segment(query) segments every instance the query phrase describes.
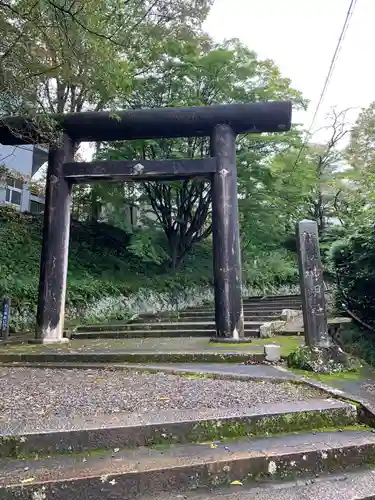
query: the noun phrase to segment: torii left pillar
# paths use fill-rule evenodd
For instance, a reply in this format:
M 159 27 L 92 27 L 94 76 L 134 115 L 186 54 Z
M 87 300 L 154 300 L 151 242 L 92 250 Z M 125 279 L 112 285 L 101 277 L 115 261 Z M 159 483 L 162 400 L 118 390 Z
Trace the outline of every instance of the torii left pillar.
M 63 178 L 63 164 L 73 160 L 74 154 L 74 145 L 69 136 L 62 133 L 59 142 L 54 145 L 50 145 L 48 161 L 44 218 L 43 241 L 41 256 L 40 276 L 37 314 L 36 337 L 35 342 L 45 344 L 68 342 L 63 336 L 68 261 L 71 203 L 71 185 Z

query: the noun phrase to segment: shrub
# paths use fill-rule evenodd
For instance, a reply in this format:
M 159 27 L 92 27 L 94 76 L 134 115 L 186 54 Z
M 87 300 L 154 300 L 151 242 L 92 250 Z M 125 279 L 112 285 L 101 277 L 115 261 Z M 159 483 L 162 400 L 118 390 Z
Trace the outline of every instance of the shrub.
M 194 247 L 187 257 L 184 265 L 177 274 L 171 272 L 164 252 L 165 244 L 163 232 L 144 234 L 127 232 L 103 223 L 84 223 L 73 220 L 71 226 L 66 313 L 67 319 L 72 322 L 100 322 L 127 319 L 135 314 L 182 308 L 199 304 L 204 300 L 213 300 L 212 243 L 208 240 Z M 11 327 L 18 330 L 32 328 L 35 320 L 42 234 L 42 217 L 26 214 L 20 214 L 11 209 L 0 207 L 0 296 L 9 296 L 12 300 Z M 253 253 L 243 256 L 244 295 L 276 293 L 279 288 L 284 294 L 289 290 L 295 291 L 297 269 L 295 261 L 286 250 Z
M 333 244 L 330 251 L 330 256 L 336 276 L 337 284 L 337 301 L 344 303 L 363 320 L 371 325 L 375 325 L 375 231 L 373 227 L 365 226 L 358 229 L 355 234 L 346 239 L 340 240 Z

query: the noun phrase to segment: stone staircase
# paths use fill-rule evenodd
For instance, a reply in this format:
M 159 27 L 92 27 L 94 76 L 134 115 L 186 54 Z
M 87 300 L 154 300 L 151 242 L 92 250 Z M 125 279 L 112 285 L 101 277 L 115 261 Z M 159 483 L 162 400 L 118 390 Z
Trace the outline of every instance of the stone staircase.
M 6 500 L 117 500 L 150 499 L 169 500 L 181 499 L 200 500 L 271 500 L 315 499 L 324 500 L 361 500 L 374 498 L 375 486 L 374 460 L 375 456 L 375 436 L 369 428 L 361 424 L 361 418 L 356 406 L 347 402 L 328 398 L 323 394 L 314 398 L 288 403 L 265 404 L 260 407 L 230 409 L 186 410 L 167 410 L 152 414 L 118 414 L 102 417 L 59 419 L 45 423 L 46 428 L 37 430 L 32 426 L 2 431 L 0 442 L 0 498 Z
M 200 307 L 190 308 L 182 311 L 156 314 L 145 314 L 126 324 L 115 323 L 104 325 L 87 325 L 79 327 L 71 334 L 72 338 L 88 339 L 109 338 L 177 337 L 210 337 L 216 334 L 213 304 L 205 304 Z M 244 299 L 244 305 L 245 337 L 259 337 L 260 327 L 263 323 L 279 319 L 283 309 L 301 309 L 301 298 L 297 295 L 289 295 L 287 296 L 255 297 Z
M 0 499 L 9 500 L 270 500 L 375 500 L 375 407 L 357 396 L 338 391 L 276 366 L 243 363 L 263 360 L 262 348 L 255 345 L 259 339 L 236 350 L 233 346 L 211 345 L 207 336 L 215 334 L 213 306 L 207 304 L 175 313 L 142 316 L 127 324 L 81 326 L 74 334 L 75 338 L 98 339 L 94 341 L 73 342 L 59 347 L 31 346 L 12 346 L 0 356 L 4 370 L 26 369 L 30 367 L 47 368 L 46 381 L 57 368 L 59 377 L 69 381 L 68 392 L 63 391 L 63 403 L 86 392 L 90 409 L 93 401 L 93 387 L 78 383 L 73 397 L 74 370 L 84 369 L 99 387 L 100 401 L 103 393 L 119 393 L 119 384 L 128 384 L 125 395 L 136 392 L 134 383 L 125 381 L 128 373 L 165 374 L 180 378 L 173 383 L 179 399 L 184 384 L 183 379 L 200 383 L 185 394 L 177 407 L 169 401 L 176 396 L 167 387 L 167 378 L 150 390 L 146 386 L 138 386 L 139 394 L 146 394 L 146 401 L 160 401 L 148 410 L 143 402 L 137 411 L 131 404 L 124 414 L 106 404 L 106 411 L 83 413 L 66 412 L 62 417 L 44 415 L 40 401 L 34 408 L 31 391 L 30 407 L 34 412 L 34 419 L 18 418 L 14 405 L 19 393 L 12 392 L 11 419 L 7 420 L 0 415 Z M 301 308 L 300 296 L 245 299 L 244 312 L 247 333 L 258 337 L 260 324 L 280 317 L 282 309 Z M 222 404 L 221 396 L 208 387 L 206 379 L 215 379 L 224 393 L 233 396 L 230 403 Z M 243 403 L 236 395 L 237 384 L 245 382 L 252 388 Z M 185 405 L 191 394 L 200 394 L 203 404 Z M 51 390 L 45 383 L 42 388 L 49 409 L 48 392 L 56 393 L 56 383 Z M 118 370 L 122 372 L 114 385 L 108 374 Z M 296 391 L 286 398 L 286 384 L 292 384 Z M 98 370 L 98 365 L 109 369 L 107 373 Z M 277 393 L 280 387 L 285 387 L 285 393 Z M 241 387 L 241 395 L 249 389 Z

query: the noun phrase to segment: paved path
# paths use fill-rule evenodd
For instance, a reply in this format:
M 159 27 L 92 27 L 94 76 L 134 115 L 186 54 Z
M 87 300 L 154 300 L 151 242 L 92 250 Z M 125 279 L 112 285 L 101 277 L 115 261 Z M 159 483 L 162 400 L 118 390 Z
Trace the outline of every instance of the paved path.
M 143 370 L 158 370 L 168 372 L 177 372 L 209 374 L 216 374 L 219 376 L 257 380 L 270 380 L 279 381 L 288 380 L 296 382 L 307 381 L 314 387 L 323 389 L 338 397 L 342 397 L 356 401 L 364 405 L 371 413 L 375 415 L 375 372 L 370 368 L 365 368 L 362 370 L 363 378 L 356 381 L 350 380 L 344 377 L 341 379 L 330 378 L 328 382 L 319 382 L 307 376 L 303 377 L 288 370 L 283 367 L 260 364 L 253 365 L 216 363 L 169 363 L 155 365 L 151 364 L 143 365 L 128 364 L 125 366 L 134 367 L 138 367 Z
M 322 397 L 321 393 L 308 387 L 291 384 L 286 380 L 276 384 L 271 380 L 223 380 L 210 378 L 178 376 L 168 373 L 142 373 L 135 371 L 114 370 L 98 368 L 86 370 L 78 369 L 67 370 L 63 369 L 43 369 L 24 367 L 0 367 L 0 429 L 11 421 L 41 420 L 52 417 L 87 416 L 103 415 L 124 412 L 156 412 L 167 409 L 195 409 L 232 408 L 280 402 L 291 402 Z
M 262 353 L 264 349 L 264 344 L 273 342 L 278 343 L 285 344 L 288 350 L 302 343 L 302 337 L 285 337 L 280 338 L 276 337 L 272 339 L 268 339 L 254 338 L 252 342 L 247 344 L 220 344 L 210 341 L 209 337 L 201 337 L 151 338 L 96 339 L 74 340 L 67 344 L 53 345 L 8 344 L 0 344 L 0 354 L 12 354 L 25 353 L 29 354 L 40 353 L 73 353 L 77 352 L 82 353 L 105 352 L 105 353 L 134 352 L 208 352 Z
M 371 406 L 375 408 L 375 373 L 370 367 L 365 367 L 361 372 L 361 377 L 357 380 L 351 380 L 344 377 L 340 379 L 330 379 L 329 384 L 333 387 L 351 394 L 366 401 L 370 403 Z
M 250 379 L 255 379 L 292 380 L 298 380 L 300 377 L 289 371 L 282 371 L 275 366 L 262 364 L 252 365 L 236 364 L 214 363 L 170 363 L 166 364 L 149 364 L 145 365 L 135 364 L 128 364 L 127 366 L 134 368 L 138 367 L 147 370 L 156 370 L 174 372 L 210 374 L 226 375 L 243 376 Z

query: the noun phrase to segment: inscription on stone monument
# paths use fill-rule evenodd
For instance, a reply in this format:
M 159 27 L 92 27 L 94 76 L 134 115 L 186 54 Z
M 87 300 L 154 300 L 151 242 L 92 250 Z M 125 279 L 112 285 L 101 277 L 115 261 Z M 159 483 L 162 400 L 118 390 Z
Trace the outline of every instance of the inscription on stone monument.
M 324 290 L 323 268 L 320 255 L 318 229 L 316 221 L 304 220 L 297 223 L 297 240 L 299 263 L 300 285 L 301 289 L 305 337 L 306 345 L 328 347 L 331 343 L 328 332 L 326 304 Z
M 1 323 L 0 334 L 0 338 L 4 340 L 8 337 L 9 333 L 10 308 L 10 300 L 5 298 L 4 298 L 2 302 L 2 312 Z

